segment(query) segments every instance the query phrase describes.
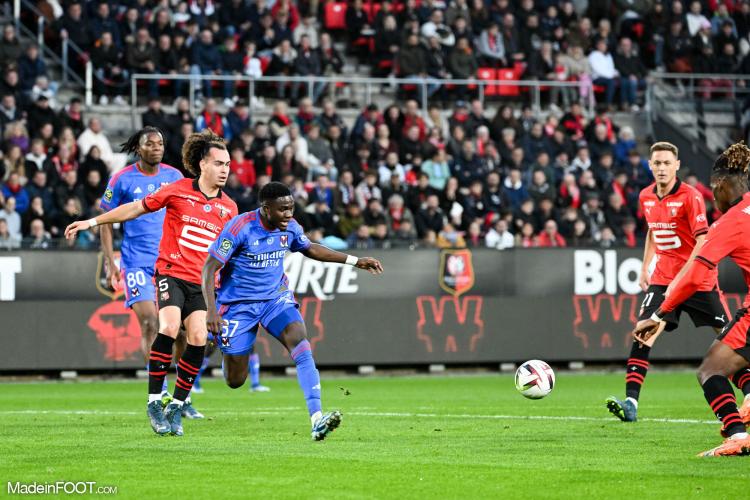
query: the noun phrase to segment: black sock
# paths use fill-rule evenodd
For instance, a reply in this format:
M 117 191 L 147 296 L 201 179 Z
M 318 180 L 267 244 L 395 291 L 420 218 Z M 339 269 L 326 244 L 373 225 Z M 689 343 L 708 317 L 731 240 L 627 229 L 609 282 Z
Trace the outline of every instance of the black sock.
M 149 394 L 159 394 L 162 392 L 163 382 L 171 363 L 173 345 L 175 340 L 169 336 L 159 333 L 156 337 L 152 345 L 149 355 Z
M 750 368 L 745 368 L 740 370 L 733 375 L 731 379 L 734 384 L 738 388 L 742 391 L 743 395 L 747 396 L 750 392 Z
M 734 392 L 727 378 L 719 375 L 712 376 L 702 385 L 705 397 L 709 405 L 723 425 L 724 429 L 729 436 L 742 432 L 746 432 L 746 427 L 739 415 Z
M 199 372 L 205 353 L 205 345 L 199 346 L 188 344 L 177 366 L 177 377 L 174 394 L 174 400 L 183 402 L 188 398 L 194 382 Z
M 627 362 L 626 373 L 626 396 L 638 400 L 640 391 L 645 379 L 649 366 L 649 361 L 650 346 L 643 346 L 638 342 L 634 340 L 630 356 Z

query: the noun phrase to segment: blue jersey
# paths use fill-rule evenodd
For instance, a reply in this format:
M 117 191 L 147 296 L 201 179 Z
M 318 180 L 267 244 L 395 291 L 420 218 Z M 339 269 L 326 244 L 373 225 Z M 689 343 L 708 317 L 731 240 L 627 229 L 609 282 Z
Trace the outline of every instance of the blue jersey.
M 210 255 L 224 264 L 220 274 L 220 281 L 218 291 L 218 303 L 225 304 L 242 301 L 259 301 L 275 299 L 289 290 L 288 281 L 284 273 L 283 262 L 284 255 L 288 251 L 296 252 L 308 249 L 311 245 L 302 228 L 296 221 L 292 220 L 285 231 L 277 230 L 270 231 L 261 224 L 259 208 L 254 211 L 241 214 L 229 221 L 209 249 Z
M 168 165 L 160 164 L 155 174 L 147 175 L 138 169 L 137 164 L 132 164 L 119 171 L 110 178 L 107 188 L 101 200 L 101 209 L 109 211 L 121 205 L 144 198 L 149 194 L 156 191 L 166 184 L 170 184 L 183 178 L 182 174 L 176 169 Z M 156 212 L 145 214 L 135 219 L 124 223 L 124 238 L 121 248 L 122 269 L 154 266 L 157 258 L 165 214 L 164 209 Z

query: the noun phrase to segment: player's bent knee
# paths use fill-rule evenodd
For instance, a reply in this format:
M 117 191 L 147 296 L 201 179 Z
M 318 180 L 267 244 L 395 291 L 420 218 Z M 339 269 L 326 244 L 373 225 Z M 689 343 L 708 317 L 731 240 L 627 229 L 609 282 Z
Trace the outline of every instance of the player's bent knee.
M 150 317 L 146 317 L 141 319 L 140 323 L 142 334 L 147 337 L 154 336 L 158 331 L 158 319 L 155 315 Z
M 180 326 L 179 324 L 170 324 L 163 326 L 159 332 L 172 338 L 177 338 L 179 332 Z
M 245 383 L 246 379 L 246 377 L 241 377 L 243 378 L 238 377 L 232 378 L 230 377 L 226 379 L 226 384 L 232 389 L 236 389 L 241 387 Z

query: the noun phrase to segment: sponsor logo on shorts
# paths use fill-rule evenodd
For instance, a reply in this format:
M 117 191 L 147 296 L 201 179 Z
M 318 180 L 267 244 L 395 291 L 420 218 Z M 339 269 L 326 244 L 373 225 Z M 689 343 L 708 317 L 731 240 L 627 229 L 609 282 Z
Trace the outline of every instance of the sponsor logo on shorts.
M 227 256 L 233 245 L 232 241 L 226 238 L 223 238 L 220 243 L 219 247 L 217 251 L 218 254 L 223 256 Z
M 138 288 L 136 287 L 131 287 L 130 291 L 131 293 L 131 297 L 135 298 L 140 296 L 140 292 Z
M 107 188 L 103 196 L 103 199 L 107 202 L 108 202 L 112 201 L 113 195 L 113 191 L 109 188 Z
M 169 300 L 170 296 L 168 291 L 164 291 L 160 293 L 160 297 L 161 301 L 165 302 Z

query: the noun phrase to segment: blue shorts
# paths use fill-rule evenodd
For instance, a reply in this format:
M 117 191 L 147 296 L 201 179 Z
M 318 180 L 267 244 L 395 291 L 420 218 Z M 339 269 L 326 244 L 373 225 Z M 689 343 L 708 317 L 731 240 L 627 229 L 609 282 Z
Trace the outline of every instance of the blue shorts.
M 121 269 L 121 273 L 126 301 L 126 307 L 131 308 L 135 303 L 143 301 L 149 301 L 156 302 L 156 297 L 154 279 L 155 271 L 153 267 L 148 267 Z
M 276 299 L 264 301 L 246 302 L 236 302 L 222 305 L 217 304 L 224 323 L 218 344 L 223 354 L 238 355 L 247 355 L 255 342 L 259 324 L 274 337 L 279 338 L 286 327 L 293 322 L 303 322 L 298 305 L 292 292 L 288 291 Z

